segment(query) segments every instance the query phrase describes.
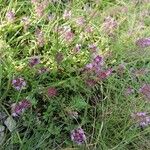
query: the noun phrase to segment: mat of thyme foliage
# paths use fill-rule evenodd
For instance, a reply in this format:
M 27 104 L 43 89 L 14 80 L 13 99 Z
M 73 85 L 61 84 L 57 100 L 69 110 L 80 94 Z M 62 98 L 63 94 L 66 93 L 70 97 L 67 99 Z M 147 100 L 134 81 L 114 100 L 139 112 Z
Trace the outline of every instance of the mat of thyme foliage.
M 17 150 L 57 150 L 61 149 L 70 150 L 76 149 L 95 150 L 146 150 L 150 149 L 149 139 L 150 141 L 150 0 L 144 0 L 65 0 L 26 0 L 12 1 L 0 0 L 0 145 L 1 149 L 8 150 L 12 149 Z

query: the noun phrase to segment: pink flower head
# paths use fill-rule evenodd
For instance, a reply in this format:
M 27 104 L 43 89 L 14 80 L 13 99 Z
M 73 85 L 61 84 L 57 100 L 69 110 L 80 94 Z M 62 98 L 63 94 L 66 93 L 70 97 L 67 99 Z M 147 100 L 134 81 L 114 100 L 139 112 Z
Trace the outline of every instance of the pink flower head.
M 134 113 L 131 115 L 134 121 L 140 125 L 138 126 L 145 127 L 147 126 L 150 125 L 150 117 L 147 112 L 136 112 L 138 113 Z
M 112 69 L 108 69 L 104 71 L 100 71 L 100 73 L 98 75 L 100 79 L 105 79 L 111 75 L 112 71 Z
M 86 85 L 90 87 L 94 87 L 97 83 L 94 79 L 87 79 L 86 81 Z
M 11 21 L 10 22 L 14 20 L 15 19 L 15 15 L 13 11 L 9 11 L 6 13 L 6 17 L 7 21 Z
M 32 67 L 33 67 L 38 64 L 40 63 L 40 58 L 37 56 L 33 56 L 35 57 L 30 58 L 29 62 L 29 66 Z
M 134 89 L 130 88 L 132 87 L 127 87 L 129 88 L 126 88 L 124 94 L 125 92 L 126 97 L 127 96 L 131 94 L 134 93 Z
M 76 118 L 74 119 L 78 118 L 78 112 L 76 111 L 69 111 L 68 113 L 71 118 Z
M 67 31 L 64 33 L 64 37 L 67 42 L 71 42 L 72 41 L 74 37 L 74 33 L 71 31 Z
M 91 26 L 86 26 L 85 28 L 85 32 L 88 33 L 92 33 L 93 31 L 93 27 Z
M 43 4 L 39 3 L 38 2 L 35 6 L 35 12 L 37 17 L 40 18 L 44 15 L 44 8 Z
M 19 90 L 23 89 L 26 85 L 26 83 L 24 79 L 20 77 L 20 78 L 13 79 L 12 82 L 13 87 L 17 90 Z
M 51 21 L 55 19 L 56 15 L 55 13 L 51 13 L 53 14 L 48 14 L 47 17 L 48 20 Z
M 38 74 L 44 74 L 44 73 L 48 72 L 48 68 L 43 67 L 39 69 L 38 70 Z
M 84 17 L 80 17 L 76 19 L 76 24 L 79 26 L 83 26 L 85 24 L 86 20 L 85 21 Z
M 81 48 L 81 44 L 76 44 L 76 45 L 74 49 L 75 52 L 80 52 Z
M 123 75 L 125 71 L 126 67 L 124 64 L 120 64 L 117 69 L 117 73 L 120 75 Z
M 59 52 L 57 52 L 56 56 L 55 54 L 55 59 L 59 65 L 63 60 L 64 58 L 63 53 Z
M 80 127 L 71 131 L 71 140 L 75 142 L 79 145 L 83 144 L 86 140 L 86 137 L 84 132 L 82 128 Z
M 149 70 L 144 68 L 142 68 L 140 69 L 134 70 L 133 72 L 135 76 L 139 77 L 144 75 L 148 73 Z
M 38 46 L 42 47 L 42 45 L 43 47 L 45 43 L 44 34 L 41 29 L 37 28 L 35 32 L 35 38 L 36 36 Z
M 96 44 L 93 44 L 89 45 L 89 48 L 92 53 L 97 53 L 98 52 L 98 48 Z
M 63 15 L 63 19 L 70 19 L 71 17 L 71 11 L 67 10 L 65 10 Z
M 53 87 L 49 87 L 47 91 L 47 95 L 50 97 L 55 97 L 57 94 L 57 89 Z
M 150 38 L 142 38 L 136 41 L 136 45 L 141 48 L 145 48 L 150 46 Z
M 31 107 L 31 103 L 27 100 L 25 99 L 23 100 L 18 103 L 12 104 L 11 107 L 11 112 L 12 116 L 16 117 L 17 116 L 21 115 L 27 108 Z
M 94 66 L 93 63 L 90 63 L 86 65 L 86 69 L 91 69 L 89 70 L 93 69 Z
M 23 17 L 22 20 L 22 22 L 24 26 L 24 30 L 25 32 L 28 28 L 30 23 L 29 21 L 29 18 L 27 17 Z
M 139 91 L 149 100 L 150 100 L 150 84 L 144 84 L 140 89 Z
M 117 21 L 113 18 L 109 16 L 107 17 L 106 17 L 103 24 L 103 28 L 105 32 L 109 35 L 112 35 L 114 31 L 117 27 L 118 25 Z
M 98 55 L 94 58 L 93 62 L 98 65 L 103 64 L 103 57 L 99 55 Z

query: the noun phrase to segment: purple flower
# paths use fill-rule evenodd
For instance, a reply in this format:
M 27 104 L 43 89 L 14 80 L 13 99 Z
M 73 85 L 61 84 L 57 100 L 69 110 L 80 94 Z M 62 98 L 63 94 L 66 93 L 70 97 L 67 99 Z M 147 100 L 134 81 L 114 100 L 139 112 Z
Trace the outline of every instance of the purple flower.
M 102 56 L 97 55 L 94 59 L 93 62 L 97 64 L 97 65 L 102 64 L 103 64 L 103 60 Z
M 15 15 L 13 11 L 9 11 L 6 13 L 6 17 L 7 21 L 13 21 L 15 19 Z
M 23 89 L 26 85 L 26 83 L 24 79 L 20 77 L 20 78 L 13 79 L 12 82 L 13 87 L 17 90 L 19 90 Z
M 134 89 L 130 88 L 132 87 L 127 87 L 129 88 L 126 88 L 124 94 L 125 92 L 126 97 L 127 96 L 131 94 L 134 93 Z
M 47 91 L 47 95 L 50 97 L 55 97 L 57 94 L 57 89 L 53 87 L 49 87 Z
M 125 72 L 126 66 L 124 64 L 120 64 L 117 69 L 117 73 L 120 75 L 123 75 Z
M 91 63 L 90 63 L 86 65 L 86 69 L 93 69 L 94 65 Z
M 59 65 L 63 60 L 64 58 L 63 53 L 59 52 L 57 52 L 56 56 L 55 54 L 55 59 Z
M 140 125 L 138 126 L 145 127 L 147 126 L 150 125 L 150 117 L 147 112 L 138 112 L 134 113 L 131 115 L 134 121 Z
M 140 68 L 142 69 L 133 70 L 134 75 L 137 77 L 143 76 L 143 75 L 147 74 L 149 70 L 144 68 Z
M 45 43 L 44 34 L 41 29 L 37 28 L 35 32 L 35 38 L 36 36 L 38 46 L 42 47 L 42 45 L 43 47 Z
M 86 137 L 84 132 L 82 128 L 80 127 L 71 131 L 71 140 L 75 142 L 79 145 L 83 144 L 86 140 Z
M 85 21 L 84 17 L 80 17 L 76 19 L 76 24 L 79 26 L 83 26 L 85 24 L 86 20 Z
M 104 79 L 108 78 L 111 74 L 112 73 L 112 69 L 111 68 L 104 71 L 105 70 L 103 70 L 99 72 L 98 77 L 103 80 Z
M 63 36 L 64 38 L 67 42 L 71 42 L 72 41 L 74 37 L 74 33 L 71 31 L 66 31 Z
M 28 29 L 30 22 L 29 23 L 29 18 L 28 17 L 24 17 L 23 16 L 22 21 L 24 27 L 24 31 L 26 31 Z
M 29 62 L 29 66 L 32 67 L 33 67 L 38 64 L 40 63 L 40 58 L 37 56 L 33 56 L 35 57 L 30 58 Z
M 71 17 L 71 11 L 67 10 L 65 10 L 63 15 L 63 19 L 70 19 Z
M 149 100 L 150 100 L 150 84 L 144 84 L 140 89 L 139 91 Z
M 89 44 L 89 49 L 90 49 L 92 53 L 97 53 L 98 51 L 97 45 L 95 44 L 91 44 L 90 46 Z
M 93 27 L 91 26 L 86 26 L 84 31 L 87 33 L 92 33 L 93 31 Z
M 39 69 L 38 70 L 38 74 L 42 74 L 48 72 L 48 68 L 43 67 Z
M 86 85 L 90 87 L 94 87 L 97 83 L 94 79 L 87 79 L 86 81 Z
M 17 116 L 21 115 L 27 108 L 31 107 L 31 103 L 27 100 L 25 99 L 19 102 L 20 103 L 15 103 L 11 105 L 11 112 L 12 116 L 16 117 Z
M 114 31 L 117 27 L 118 25 L 117 21 L 113 18 L 109 16 L 105 18 L 103 25 L 104 32 L 108 34 L 108 35 L 112 35 Z
M 75 52 L 79 52 L 81 49 L 81 44 L 76 44 L 76 45 L 74 49 Z
M 145 48 L 150 46 L 150 38 L 142 38 L 136 41 L 136 45 L 141 48 Z
M 68 111 L 68 113 L 71 118 L 76 118 L 74 119 L 78 118 L 78 112 L 76 111 Z
M 48 14 L 47 17 L 48 21 L 53 21 L 55 19 L 56 15 L 55 13 L 51 13 L 53 14 Z

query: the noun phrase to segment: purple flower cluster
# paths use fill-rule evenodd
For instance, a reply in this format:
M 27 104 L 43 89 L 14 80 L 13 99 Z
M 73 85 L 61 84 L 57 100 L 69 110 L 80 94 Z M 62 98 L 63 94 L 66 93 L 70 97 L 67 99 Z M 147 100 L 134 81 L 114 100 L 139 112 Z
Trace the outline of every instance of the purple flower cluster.
M 9 11 L 6 13 L 6 17 L 7 21 L 11 22 L 12 21 L 15 19 L 15 15 L 13 11 Z
M 71 140 L 75 142 L 79 145 L 83 144 L 86 140 L 86 137 L 84 132 L 82 128 L 80 126 L 79 128 L 72 130 L 71 135 Z
M 97 45 L 95 44 L 91 44 L 90 43 L 89 48 L 92 54 L 93 53 L 97 53 L 98 51 Z
M 53 87 L 49 87 L 47 91 L 47 95 L 50 97 L 55 97 L 57 94 L 57 89 Z
M 64 20 L 69 19 L 71 18 L 71 11 L 69 10 L 65 10 L 63 15 L 63 19 L 66 19 Z
M 44 67 L 40 67 L 42 68 L 38 69 L 38 74 L 48 73 L 47 72 L 49 71 L 48 68 Z
M 149 100 L 150 100 L 150 84 L 144 84 L 140 89 L 139 91 Z
M 26 84 L 26 82 L 23 78 L 19 77 L 20 78 L 16 78 L 12 80 L 12 84 L 13 86 L 16 90 L 20 90 L 24 88 L 25 88 Z
M 139 126 L 144 127 L 148 126 L 149 124 L 150 126 L 150 117 L 147 112 L 137 112 L 133 114 L 132 113 L 132 118 L 133 118 L 135 122 L 139 124 Z
M 40 63 L 40 58 L 37 56 L 35 56 L 29 59 L 29 65 L 30 67 L 34 67 L 36 65 Z
M 124 92 L 125 96 L 127 96 L 133 93 L 134 93 L 134 89 L 130 87 L 127 87 Z
M 38 46 L 40 47 L 44 46 L 45 43 L 44 34 L 41 29 L 37 28 L 35 32 L 35 38 L 36 36 Z
M 103 25 L 104 33 L 105 31 L 108 35 L 112 35 L 114 31 L 117 27 L 118 25 L 117 21 L 113 18 L 109 16 L 105 18 Z
M 16 117 L 22 114 L 27 108 L 31 107 L 31 103 L 27 100 L 25 99 L 19 102 L 20 103 L 15 103 L 11 105 L 11 113 L 13 117 Z
M 141 38 L 140 40 L 139 38 L 136 42 L 136 45 L 141 48 L 145 48 L 150 46 L 150 38 Z
M 76 25 L 81 26 L 83 26 L 86 22 L 86 21 L 84 17 L 78 17 L 76 20 Z

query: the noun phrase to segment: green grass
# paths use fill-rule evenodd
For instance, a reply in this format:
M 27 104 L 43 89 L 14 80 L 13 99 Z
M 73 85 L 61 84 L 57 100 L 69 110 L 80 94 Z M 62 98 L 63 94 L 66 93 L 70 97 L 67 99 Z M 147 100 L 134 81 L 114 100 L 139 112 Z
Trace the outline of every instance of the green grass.
M 135 124 L 131 117 L 131 113 L 145 111 L 150 112 L 150 105 L 139 92 L 139 88 L 146 83 L 150 83 L 150 78 L 149 74 L 137 77 L 131 72 L 131 68 L 136 69 L 145 68 L 150 69 L 150 48 L 141 49 L 135 45 L 135 41 L 140 38 L 145 37 L 150 37 L 150 25 L 149 27 L 150 17 L 146 14 L 150 9 L 150 4 L 143 1 L 135 2 L 137 1 L 119 0 L 104 0 L 98 1 L 76 0 L 63 3 L 60 1 L 54 4 L 52 3 L 48 4 L 42 17 L 38 18 L 35 13 L 35 9 L 33 4 L 29 0 L 7 1 L 0 0 L 0 112 L 6 113 L 7 117 L 11 115 L 11 107 L 12 103 L 16 103 L 26 98 L 31 102 L 32 107 L 26 111 L 19 117 L 14 119 L 17 124 L 16 129 L 10 132 L 4 124 L 4 120 L 0 120 L 0 124 L 5 126 L 4 136 L 0 148 L 6 150 L 12 149 L 27 150 L 55 150 L 59 149 L 72 150 L 76 149 L 99 150 L 150 150 L 149 140 L 150 134 L 150 126 L 142 129 Z M 106 79 L 97 83 L 93 88 L 89 87 L 85 84 L 85 80 L 89 78 L 89 74 L 82 74 L 81 70 L 86 64 L 90 62 L 91 56 L 88 45 L 96 42 L 100 55 L 111 53 L 105 60 L 104 68 L 111 68 L 115 71 Z M 80 146 L 71 141 L 70 132 L 78 126 L 82 126 L 87 138 L 86 143 Z M 75 36 L 72 42 L 65 41 L 56 31 L 58 27 L 70 26 L 74 32 Z M 107 16 L 111 16 L 117 23 L 117 28 L 113 31 L 112 35 L 108 35 L 103 29 L 103 22 Z M 27 83 L 27 88 L 17 92 L 12 86 L 11 82 L 16 77 L 23 77 Z M 39 47 L 36 39 L 35 32 L 38 27 L 42 30 L 44 38 L 44 45 Z M 41 63 L 31 69 L 28 64 L 29 59 L 35 55 L 40 57 Z M 54 98 L 50 98 L 46 93 L 48 87 L 55 87 L 59 93 Z M 11 22 L 7 21 L 5 16 L 8 10 L 13 10 L 15 13 L 15 19 Z M 80 27 L 76 25 L 75 20 L 80 16 L 84 16 L 87 23 Z M 72 11 L 72 18 L 63 21 L 62 16 L 65 9 Z M 122 76 L 118 75 L 117 70 L 119 64 L 126 64 L 125 72 Z M 29 26 L 25 32 L 24 25 L 21 21 L 24 16 L 29 17 Z M 43 66 L 49 69 L 49 72 L 41 75 L 37 75 L 37 70 Z M 132 95 L 125 96 L 124 92 L 130 85 L 135 91 Z M 78 119 L 74 119 L 69 116 L 69 111 L 77 111 L 79 115 Z M 58 64 L 55 57 L 59 51 L 63 56 L 63 60 Z M 81 51 L 77 53 L 72 52 L 77 43 L 82 45 Z M 54 20 L 48 21 L 46 16 L 52 12 L 56 16 Z M 87 33 L 83 30 L 89 25 L 93 27 L 93 33 Z M 88 3 L 92 11 L 86 11 L 82 8 Z

